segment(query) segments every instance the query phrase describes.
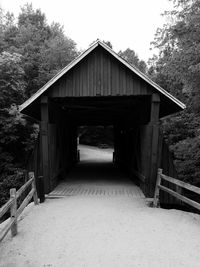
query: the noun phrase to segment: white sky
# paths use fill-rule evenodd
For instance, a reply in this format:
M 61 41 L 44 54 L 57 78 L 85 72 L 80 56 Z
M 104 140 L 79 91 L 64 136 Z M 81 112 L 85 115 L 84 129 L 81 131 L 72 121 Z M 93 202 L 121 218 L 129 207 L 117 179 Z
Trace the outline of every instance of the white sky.
M 112 43 L 114 51 L 124 50 L 129 47 L 134 50 L 138 54 L 140 59 L 148 60 L 148 58 L 152 56 L 152 52 L 149 50 L 151 41 L 153 40 L 157 27 L 161 26 L 166 21 L 159 15 L 171 7 L 171 3 L 167 0 L 95 0 L 60 0 L 54 1 L 48 0 L 0 0 L 0 5 L 4 10 L 13 12 L 16 16 L 20 11 L 20 6 L 22 6 L 28 2 L 32 2 L 34 9 L 39 8 L 45 13 L 48 21 L 50 23 L 54 21 L 64 25 L 66 35 L 75 41 L 79 49 L 86 49 L 94 41 L 98 38 L 101 40 L 109 41 Z

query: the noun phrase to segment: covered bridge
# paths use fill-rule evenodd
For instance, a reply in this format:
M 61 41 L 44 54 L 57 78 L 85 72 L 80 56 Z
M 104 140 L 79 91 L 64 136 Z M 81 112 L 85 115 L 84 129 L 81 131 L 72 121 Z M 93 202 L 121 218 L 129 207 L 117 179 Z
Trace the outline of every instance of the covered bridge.
M 173 162 L 168 149 L 164 142 L 159 129 L 159 119 L 166 116 L 184 109 L 185 105 L 156 84 L 137 69 L 124 60 L 109 47 L 105 44 L 98 40 L 54 77 L 24 103 L 20 107 L 20 111 L 28 116 L 32 117 L 40 122 L 40 136 L 35 153 L 32 167 L 37 175 L 43 175 L 44 179 L 45 191 L 47 193 L 51 192 L 59 181 L 59 177 L 65 175 L 75 162 L 77 157 L 77 127 L 83 125 L 113 125 L 114 133 L 114 162 L 123 166 L 130 171 L 131 175 L 138 179 L 141 188 L 147 197 L 152 197 L 154 190 L 156 178 L 157 168 L 162 167 L 165 173 L 175 176 L 175 170 L 173 166 Z

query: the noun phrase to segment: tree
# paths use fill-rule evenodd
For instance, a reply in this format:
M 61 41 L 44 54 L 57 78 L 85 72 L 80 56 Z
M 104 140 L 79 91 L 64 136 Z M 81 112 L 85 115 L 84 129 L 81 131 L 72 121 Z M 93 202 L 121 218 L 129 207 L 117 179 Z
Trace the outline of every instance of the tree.
M 109 41 L 103 41 L 104 43 L 112 49 L 113 49 L 112 43 Z
M 3 42 L 1 46 L 1 51 L 6 51 L 23 55 L 22 61 L 21 63 L 25 73 L 25 80 L 26 84 L 25 93 L 28 98 L 34 93 L 62 68 L 71 62 L 78 54 L 75 42 L 69 38 L 65 36 L 63 27 L 56 23 L 49 25 L 47 23 L 45 14 L 42 13 L 40 9 L 34 10 L 31 4 L 26 4 L 21 10 L 16 24 L 14 24 L 13 16 L 8 14 L 4 18 L 4 23 L 1 32 Z M 10 24 L 8 22 L 10 18 Z
M 14 178 L 19 169 L 23 169 L 27 153 L 31 148 L 35 139 L 34 136 L 35 131 L 34 130 L 35 126 L 26 121 L 19 112 L 15 103 L 21 103 L 24 99 L 24 90 L 26 85 L 24 79 L 24 72 L 21 66 L 21 62 L 22 56 L 15 53 L 4 52 L 0 54 L 0 125 L 0 207 L 5 202 L 8 197 L 9 190 L 8 189 L 14 185 L 20 185 L 19 179 L 15 182 Z
M 54 23 L 50 26 L 50 30 L 51 34 L 50 37 L 46 40 L 45 40 L 44 44 L 41 48 L 40 55 L 41 53 L 40 62 L 41 60 L 39 67 L 39 80 L 41 80 L 41 84 L 43 84 L 49 80 L 51 78 L 59 71 L 71 62 L 79 53 L 76 48 L 76 45 L 74 41 L 64 35 L 63 27 L 58 24 L 59 23 Z
M 45 15 L 39 9 L 34 10 L 32 5 L 27 4 L 21 10 L 21 12 L 16 22 L 13 15 L 0 9 L 0 207 L 8 197 L 10 187 L 19 187 L 23 181 L 15 177 L 18 171 L 24 169 L 28 154 L 32 150 L 34 142 L 38 133 L 38 126 L 27 120 L 19 113 L 17 106 L 42 86 L 55 74 L 72 60 L 73 60 L 78 53 L 76 49 L 76 45 L 74 41 L 65 36 L 63 29 L 59 24 L 55 23 L 51 25 L 47 24 Z
M 0 94 L 0 108 L 9 108 L 11 104 L 16 103 L 21 103 L 24 99 L 25 84 L 24 80 L 24 76 L 25 74 L 23 69 L 21 66 L 22 55 L 16 53 L 2 52 L 0 55 L 0 89 L 1 87 Z
M 165 13 L 166 16 L 170 16 L 173 23 L 166 24 L 163 29 L 158 29 L 153 43 L 155 47 L 159 48 L 160 50 L 159 58 L 156 65 L 159 69 L 163 73 L 173 81 L 182 85 L 182 89 L 186 92 L 195 92 L 200 84 L 200 66 L 199 68 L 200 58 L 199 52 L 200 44 L 200 2 L 197 0 L 187 1 L 179 0 L 175 0 L 175 10 Z
M 163 122 L 163 129 L 168 139 L 169 144 L 175 156 L 175 161 L 180 178 L 191 182 L 200 185 L 199 175 L 200 171 L 200 159 L 199 155 L 200 139 L 199 127 L 200 123 L 200 105 L 199 107 L 200 93 L 199 87 L 200 83 L 200 56 L 199 52 L 200 46 L 200 4 L 199 0 L 193 0 L 189 1 L 181 0 L 174 0 L 174 10 L 169 12 L 165 12 L 165 15 L 171 18 L 169 23 L 157 31 L 153 45 L 160 50 L 159 56 L 155 57 L 151 60 L 151 66 L 149 74 L 153 76 L 154 80 L 170 92 L 186 103 L 187 109 L 183 112 L 168 119 Z
M 119 51 L 119 53 L 118 54 L 130 64 L 134 66 L 144 73 L 146 73 L 147 67 L 146 63 L 142 60 L 140 60 L 138 56 L 135 52 L 136 51 L 129 49 L 131 48 L 128 48 L 124 51 Z

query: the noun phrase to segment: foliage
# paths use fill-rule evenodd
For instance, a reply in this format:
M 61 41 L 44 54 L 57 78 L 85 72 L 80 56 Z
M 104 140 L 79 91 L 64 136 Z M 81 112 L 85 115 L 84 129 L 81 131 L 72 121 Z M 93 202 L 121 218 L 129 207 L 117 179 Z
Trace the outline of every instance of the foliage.
M 157 30 L 153 45 L 160 50 L 159 55 L 150 60 L 151 66 L 149 70 L 149 75 L 158 83 L 163 87 L 181 100 L 186 103 L 187 109 L 181 113 L 163 121 L 163 128 L 171 148 L 174 153 L 176 166 L 179 174 L 179 178 L 190 182 L 196 184 L 200 185 L 200 155 L 199 151 L 200 141 L 200 134 L 199 130 L 200 120 L 200 108 L 199 104 L 200 96 L 200 56 L 199 52 L 200 48 L 200 0 L 194 0 L 188 1 L 182 0 L 174 0 L 174 11 L 166 11 L 164 15 L 168 17 L 169 23 L 162 28 Z
M 109 41 L 102 41 L 107 45 L 112 49 L 113 49 L 112 43 Z
M 24 177 L 23 175 L 19 175 L 19 172 L 16 171 L 15 173 L 10 175 L 2 176 L 0 182 L 0 208 L 8 199 L 8 195 L 11 188 L 16 188 L 17 191 L 22 185 L 25 181 Z
M 39 9 L 34 10 L 31 4 L 26 4 L 22 9 L 17 20 L 15 20 L 14 15 L 9 13 L 5 13 L 4 10 L 0 9 L 0 205 L 2 205 L 8 197 L 10 187 L 19 187 L 23 181 L 17 174 L 26 167 L 27 157 L 31 150 L 38 133 L 38 126 L 31 121 L 26 120 L 18 111 L 18 105 L 40 88 L 62 68 L 72 60 L 78 53 L 74 41 L 64 35 L 63 27 L 56 23 L 48 25 L 44 14 Z
M 144 73 L 146 73 L 147 67 L 146 63 L 145 62 L 145 61 L 139 59 L 138 55 L 136 54 L 134 50 L 132 50 L 129 48 L 128 48 L 124 51 L 119 51 L 119 53 L 118 54 L 124 59 L 132 65 L 134 66 Z
M 10 53 L 5 51 L 0 54 L 0 89 L 1 87 L 0 94 L 0 108 L 10 107 L 10 104 L 23 102 L 24 96 L 24 91 L 25 87 L 24 76 L 25 74 L 23 69 L 21 66 L 21 60 L 22 56 L 20 54 L 14 53 Z
M 60 24 L 56 23 L 49 25 L 47 24 L 45 15 L 41 11 L 40 9 L 34 10 L 31 4 L 27 4 L 21 9 L 16 25 L 13 20 L 2 27 L 1 35 L 2 35 L 4 41 L 0 47 L 0 51 L 6 51 L 23 55 L 21 67 L 22 67 L 25 73 L 25 78 L 26 86 L 25 91 L 26 97 L 28 97 L 35 92 L 42 86 L 60 70 L 78 55 L 75 42 L 69 38 L 65 36 L 63 28 Z
M 6 196 L 6 194 L 4 191 L 5 186 L 8 187 L 8 180 L 13 180 L 13 177 L 17 175 L 17 173 L 25 168 L 25 164 L 27 155 L 32 149 L 37 133 L 37 126 L 29 123 L 24 119 L 17 109 L 15 105 L 8 109 L 1 109 L 0 112 L 0 185 L 1 183 L 0 190 L 0 195 L 1 197 L 3 192 L 4 196 Z M 9 191 L 6 191 L 8 198 Z M 0 202 L 3 201 L 0 196 Z
M 81 143 L 94 146 L 99 146 L 113 147 L 113 128 L 110 126 L 83 126 L 79 128 L 79 133 L 80 143 Z

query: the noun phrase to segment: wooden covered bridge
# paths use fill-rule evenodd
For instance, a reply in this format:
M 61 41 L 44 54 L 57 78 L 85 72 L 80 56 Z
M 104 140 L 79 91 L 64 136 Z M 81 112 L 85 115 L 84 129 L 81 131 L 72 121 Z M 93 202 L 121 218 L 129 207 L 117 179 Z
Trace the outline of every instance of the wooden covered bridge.
M 54 77 L 23 104 L 19 107 L 21 112 L 35 119 L 40 122 L 40 137 L 35 150 L 34 159 L 32 167 L 37 176 L 42 174 L 44 178 L 45 193 L 50 193 L 59 182 L 60 177 L 65 176 L 66 174 L 76 161 L 77 157 L 77 127 L 83 125 L 112 125 L 114 130 L 114 162 L 123 166 L 130 171 L 131 175 L 139 180 L 140 186 L 146 197 L 152 197 L 154 190 L 157 170 L 160 166 L 166 174 L 176 176 L 172 158 L 159 130 L 159 119 L 184 109 L 185 105 L 156 84 L 145 75 L 138 70 L 123 59 L 105 44 L 98 40 Z M 169 201 L 163 195 L 164 202 Z

